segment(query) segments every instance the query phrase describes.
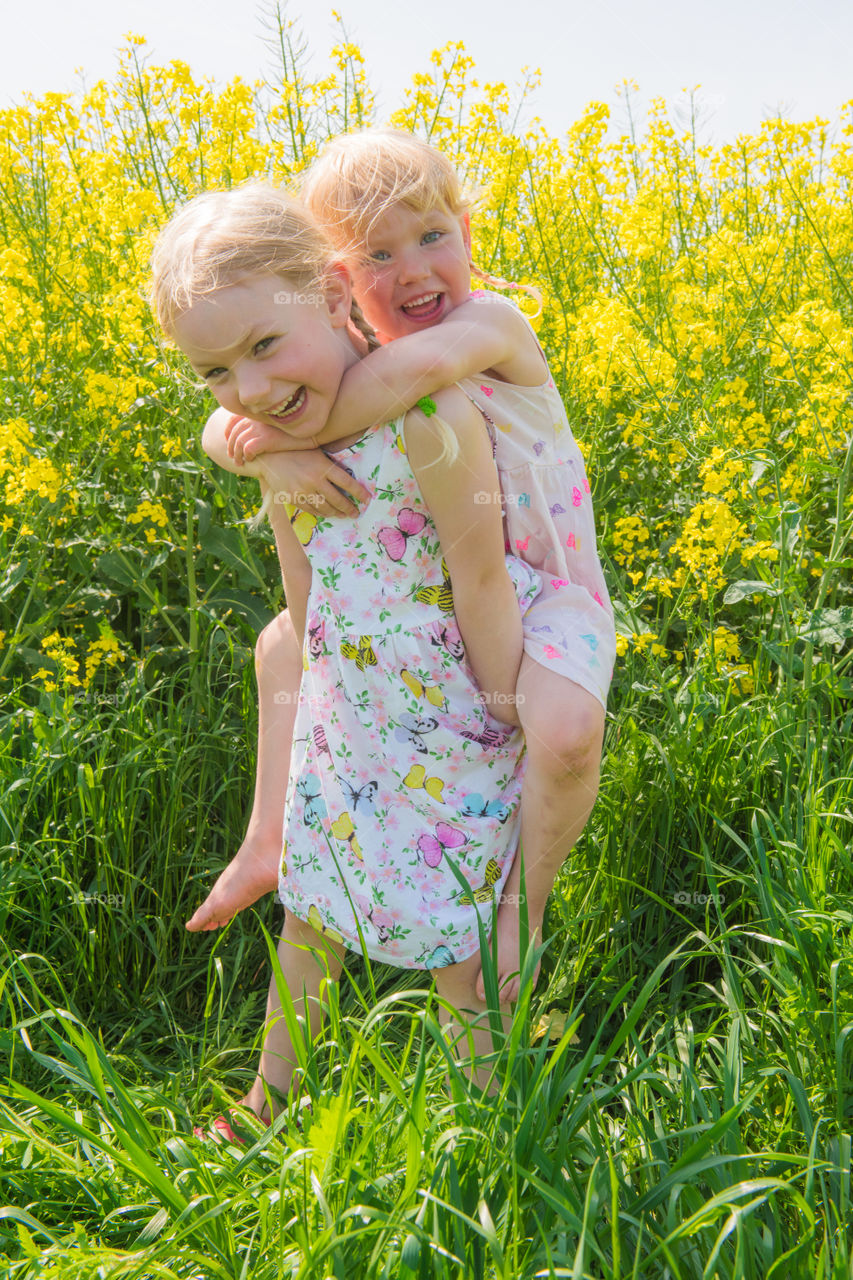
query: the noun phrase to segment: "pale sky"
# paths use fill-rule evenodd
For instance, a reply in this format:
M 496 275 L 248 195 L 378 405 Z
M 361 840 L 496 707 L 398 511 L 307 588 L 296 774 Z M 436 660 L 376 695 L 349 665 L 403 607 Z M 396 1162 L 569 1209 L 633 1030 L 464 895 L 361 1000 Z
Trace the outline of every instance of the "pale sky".
M 703 140 L 718 143 L 757 129 L 765 116 L 781 113 L 797 121 L 821 115 L 837 121 L 842 103 L 853 98 L 853 0 L 519 0 L 336 0 L 349 34 L 366 55 L 369 79 L 379 99 L 380 121 L 399 104 L 413 73 L 428 68 L 429 52 L 450 40 L 463 40 L 482 81 L 517 83 L 525 66 L 542 70 L 542 83 L 529 107 L 554 134 L 565 131 L 593 99 L 610 103 L 619 133 L 626 119 L 614 91 L 626 77 L 639 83 L 636 107 L 641 119 L 650 96 L 664 96 L 673 108 L 685 102 L 683 90 L 697 86 L 704 119 Z M 187 61 L 197 76 L 258 78 L 270 69 L 270 56 L 262 41 L 264 5 L 228 0 L 14 0 L 14 8 L 5 14 L 0 45 L 0 106 L 20 100 L 23 92 L 70 91 L 80 86 L 78 67 L 88 83 L 113 75 L 124 34 L 130 31 L 147 37 L 151 62 Z M 290 0 L 284 12 L 302 26 L 316 75 L 324 74 L 336 30 L 329 5 L 320 0 Z

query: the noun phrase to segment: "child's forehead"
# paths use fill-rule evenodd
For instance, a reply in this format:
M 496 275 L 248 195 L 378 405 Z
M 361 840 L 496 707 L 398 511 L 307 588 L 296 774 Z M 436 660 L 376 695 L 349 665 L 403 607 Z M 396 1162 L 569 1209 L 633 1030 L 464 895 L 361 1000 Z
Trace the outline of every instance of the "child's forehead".
M 439 221 L 457 223 L 461 218 L 442 202 L 434 202 L 425 207 L 416 206 L 403 201 L 397 201 L 382 208 L 362 222 L 362 234 L 364 239 L 369 242 L 382 237 L 401 234 L 424 228 L 431 223 Z

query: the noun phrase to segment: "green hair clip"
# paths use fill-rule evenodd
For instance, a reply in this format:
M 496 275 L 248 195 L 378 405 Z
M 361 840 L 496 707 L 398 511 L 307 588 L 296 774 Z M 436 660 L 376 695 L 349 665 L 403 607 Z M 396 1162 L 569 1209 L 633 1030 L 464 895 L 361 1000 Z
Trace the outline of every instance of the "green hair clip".
M 437 413 L 437 407 L 434 400 L 430 396 L 425 396 L 416 401 L 416 406 L 423 412 L 425 416 L 429 418 Z

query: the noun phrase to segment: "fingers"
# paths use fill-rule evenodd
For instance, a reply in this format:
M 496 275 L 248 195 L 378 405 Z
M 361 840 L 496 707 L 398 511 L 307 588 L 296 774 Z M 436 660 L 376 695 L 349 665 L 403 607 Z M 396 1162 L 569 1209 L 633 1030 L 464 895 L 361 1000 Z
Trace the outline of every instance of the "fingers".
M 364 485 L 335 463 L 325 474 L 325 479 L 328 483 L 326 497 L 330 504 L 339 514 L 352 515 L 357 512 L 359 503 L 366 503 L 371 495 Z

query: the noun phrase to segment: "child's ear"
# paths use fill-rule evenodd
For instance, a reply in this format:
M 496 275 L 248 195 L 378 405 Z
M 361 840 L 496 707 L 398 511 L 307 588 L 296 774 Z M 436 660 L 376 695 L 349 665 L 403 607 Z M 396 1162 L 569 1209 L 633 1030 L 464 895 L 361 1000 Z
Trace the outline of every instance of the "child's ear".
M 349 321 L 352 298 L 351 282 L 349 272 L 344 264 L 340 262 L 333 262 L 327 269 L 324 276 L 324 291 L 326 302 L 332 322 L 334 328 L 344 327 Z

